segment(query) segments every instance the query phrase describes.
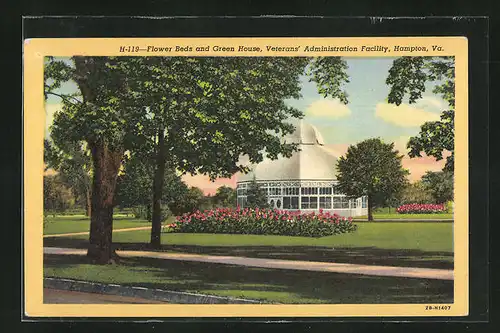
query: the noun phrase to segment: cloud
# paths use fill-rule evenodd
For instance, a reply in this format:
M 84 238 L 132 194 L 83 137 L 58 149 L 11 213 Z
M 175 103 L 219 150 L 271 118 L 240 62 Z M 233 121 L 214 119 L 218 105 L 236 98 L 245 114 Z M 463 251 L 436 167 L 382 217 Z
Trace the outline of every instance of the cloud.
M 419 107 L 409 105 L 404 103 L 398 106 L 386 103 L 379 103 L 376 105 L 375 116 L 389 123 L 402 127 L 419 127 L 424 123 L 430 121 L 438 121 L 440 118 L 439 114 L 427 111 Z
M 332 118 L 340 118 L 349 116 L 351 114 L 351 110 L 344 104 L 337 99 L 332 100 L 330 99 L 320 99 L 313 102 L 309 105 L 305 111 L 306 115 L 319 117 Z
M 417 101 L 414 105 L 416 108 L 425 109 L 423 110 L 441 111 L 449 109 L 447 102 L 446 102 L 440 98 L 439 98 L 432 96 L 423 96 L 422 98 Z

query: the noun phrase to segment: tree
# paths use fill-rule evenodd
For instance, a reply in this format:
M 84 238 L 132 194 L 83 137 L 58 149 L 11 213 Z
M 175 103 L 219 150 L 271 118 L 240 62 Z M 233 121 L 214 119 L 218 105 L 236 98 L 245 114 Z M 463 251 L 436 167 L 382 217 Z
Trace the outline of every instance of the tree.
M 431 193 L 424 185 L 421 180 L 416 182 L 407 184 L 403 190 L 401 200 L 401 204 L 411 204 L 415 203 L 420 204 L 433 203 L 433 198 Z
M 422 152 L 429 156 L 433 156 L 437 160 L 442 160 L 446 151 L 451 152 L 451 156 L 447 156 L 444 171 L 453 172 L 454 154 L 454 119 L 455 97 L 455 63 L 453 57 L 402 57 L 394 60 L 386 82 L 390 88 L 388 102 L 400 105 L 405 97 L 409 94 L 409 104 L 414 103 L 421 98 L 426 89 L 426 82 L 436 82 L 433 93 L 438 94 L 449 104 L 449 109 L 443 110 L 439 121 L 427 122 L 422 125 L 419 135 L 411 138 L 407 146 L 410 150 L 409 157 L 421 157 Z
M 339 158 L 337 166 L 337 177 L 339 190 L 350 197 L 355 197 L 368 196 L 368 220 L 372 222 L 373 218 L 372 212 L 375 207 L 382 207 L 395 195 L 393 194 L 400 192 L 407 182 L 407 175 L 410 173 L 402 167 L 401 161 L 402 157 L 394 147 L 393 143 L 388 144 L 384 143 L 378 138 L 373 138 L 361 142 L 348 148 L 346 155 Z
M 90 148 L 93 163 L 92 208 L 88 255 L 101 263 L 109 262 L 111 257 L 113 210 L 116 182 L 125 151 L 144 152 L 154 164 L 153 197 L 153 215 L 151 241 L 152 246 L 160 246 L 161 225 L 160 210 L 166 163 L 183 173 L 204 174 L 213 178 L 230 176 L 238 171 L 248 172 L 248 167 L 237 162 L 242 154 L 248 156 L 250 163 L 259 163 L 265 157 L 276 159 L 280 155 L 288 157 L 298 149 L 297 144 L 281 142 L 277 134 L 290 134 L 295 128 L 284 120 L 303 117 L 302 112 L 286 105 L 285 100 L 300 97 L 300 76 L 307 70 L 323 95 L 347 101 L 347 96 L 342 90 L 343 83 L 347 82 L 345 61 L 336 57 L 311 59 L 294 57 L 213 57 L 92 57 L 76 56 L 65 62 L 48 57 L 45 67 L 45 96 L 56 95 L 62 99 L 63 109 L 55 114 L 51 135 L 72 142 L 85 143 Z M 75 81 L 79 91 L 74 94 L 63 94 L 58 90 L 65 81 Z
M 153 198 L 152 186 L 154 174 L 153 166 L 136 155 L 130 155 L 126 160 L 124 165 L 122 174 L 118 177 L 117 186 L 116 204 L 122 207 L 134 208 L 138 208 L 139 217 L 152 221 L 152 196 Z M 163 212 L 174 202 L 182 202 L 188 191 L 188 188 L 176 171 L 167 166 L 164 176 L 163 196 L 161 202 Z
M 436 203 L 443 203 L 454 200 L 454 194 L 453 173 L 444 171 L 438 172 L 434 172 L 428 171 L 422 178 L 422 182 L 426 189 L 430 192 Z
M 46 169 L 51 168 L 57 171 L 62 181 L 70 186 L 77 199 L 83 199 L 86 216 L 91 216 L 91 189 L 92 163 L 89 150 L 85 147 L 78 143 L 65 141 L 56 143 L 45 138 L 44 143 L 44 161 L 46 165 Z
M 236 193 L 236 189 L 226 186 L 222 186 L 218 188 L 214 197 L 215 204 L 219 206 L 226 207 L 235 207 L 236 205 L 237 196 Z
M 59 175 L 45 175 L 43 179 L 43 186 L 44 212 L 49 213 L 55 216 L 56 213 L 62 213 L 68 209 L 74 204 L 73 195 L 71 191 L 64 183 L 61 179 Z
M 203 203 L 205 198 L 203 192 L 200 188 L 196 187 L 190 187 L 187 193 L 179 200 L 173 201 L 170 205 L 170 210 L 176 215 L 180 215 L 186 213 L 190 213 L 200 209 Z
M 56 143 L 69 142 L 75 145 L 85 145 L 91 152 L 93 173 L 91 190 L 92 194 L 89 245 L 87 255 L 99 263 L 108 263 L 114 254 L 112 247 L 112 237 L 113 207 L 116 182 L 124 153 L 130 140 L 131 127 L 136 126 L 128 120 L 138 118 L 131 114 L 140 110 L 130 100 L 131 92 L 127 83 L 128 75 L 119 64 L 130 60 L 130 58 L 73 56 L 70 60 L 56 60 L 50 57 L 46 58 L 44 76 L 44 91 L 46 99 L 50 94 L 62 98 L 62 110 L 55 113 L 54 120 L 51 130 L 51 137 Z M 66 81 L 74 81 L 78 88 L 78 92 L 62 94 L 58 91 L 61 86 Z
M 144 107 L 145 118 L 141 118 L 139 132 L 142 137 L 139 147 L 141 151 L 150 153 L 148 159 L 154 161 L 155 174 L 153 184 L 153 217 L 151 235 L 151 246 L 160 247 L 161 225 L 159 215 L 160 199 L 162 195 L 163 172 L 167 162 L 184 173 L 209 175 L 211 179 L 218 177 L 228 177 L 239 171 L 248 172 L 247 167 L 238 163 L 240 156 L 247 155 L 251 163 L 257 163 L 263 160 L 264 153 L 268 158 L 276 159 L 280 154 L 288 158 L 297 148 L 297 144 L 281 142 L 276 133 L 285 135 L 293 132 L 294 126 L 284 121 L 290 118 L 302 118 L 302 112 L 286 105 L 285 99 L 300 98 L 300 76 L 307 71 L 323 96 L 338 97 L 342 102 L 347 103 L 347 96 L 341 88 L 347 80 L 345 61 L 337 57 L 312 59 L 293 57 L 207 57 L 199 58 L 177 57 L 137 57 L 133 62 L 125 64 L 130 67 L 126 72 L 132 73 L 131 84 L 137 92 L 136 97 Z M 144 143 L 151 148 L 144 150 Z
M 259 185 L 254 178 L 250 184 L 247 190 L 247 199 L 246 206 L 250 208 L 268 208 L 269 206 L 267 195 L 265 191 Z

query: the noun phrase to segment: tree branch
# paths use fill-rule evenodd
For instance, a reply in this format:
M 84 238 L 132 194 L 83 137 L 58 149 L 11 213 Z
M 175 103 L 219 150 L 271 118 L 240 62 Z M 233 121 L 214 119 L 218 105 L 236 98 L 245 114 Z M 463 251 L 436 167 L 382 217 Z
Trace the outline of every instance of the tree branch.
M 77 99 L 76 98 L 71 96 L 67 96 L 59 94 L 52 92 L 48 91 L 50 92 L 46 92 L 46 94 L 50 94 L 59 97 L 67 102 L 73 104 L 71 105 L 75 105 L 76 104 L 71 102 L 66 98 L 70 97 L 74 100 L 80 104 L 82 104 L 82 102 Z

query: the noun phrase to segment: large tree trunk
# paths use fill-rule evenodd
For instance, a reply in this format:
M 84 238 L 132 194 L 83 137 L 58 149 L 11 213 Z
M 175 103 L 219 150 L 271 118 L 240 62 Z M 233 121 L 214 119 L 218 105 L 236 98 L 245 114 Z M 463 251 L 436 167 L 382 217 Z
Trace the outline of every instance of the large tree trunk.
M 162 224 L 161 215 L 161 204 L 164 181 L 166 158 L 166 149 L 164 143 L 164 130 L 160 129 L 158 132 L 158 153 L 157 151 L 155 170 L 153 184 L 153 203 L 152 222 L 151 237 L 150 244 L 152 248 L 161 248 L 161 222 Z
M 113 199 L 115 191 L 118 172 L 121 164 L 123 152 L 110 150 L 107 144 L 103 142 L 90 144 L 91 148 L 94 170 L 94 175 L 92 185 L 91 218 L 89 245 L 87 255 L 98 263 L 109 263 L 114 255 L 112 247 L 113 206 Z
M 369 194 L 367 199 L 368 201 L 368 221 L 373 221 L 373 211 L 372 213 L 373 207 L 372 202 L 372 198 Z
M 87 188 L 85 192 L 86 211 L 85 215 L 90 217 L 91 215 L 92 210 L 91 207 L 92 206 L 91 199 L 91 189 L 89 188 Z

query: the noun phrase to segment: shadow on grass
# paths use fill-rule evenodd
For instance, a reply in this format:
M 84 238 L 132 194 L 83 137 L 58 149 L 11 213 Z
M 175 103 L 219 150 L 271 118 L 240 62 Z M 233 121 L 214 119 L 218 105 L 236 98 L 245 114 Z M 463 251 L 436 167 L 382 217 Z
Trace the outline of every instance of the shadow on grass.
M 346 263 L 369 265 L 433 268 L 444 269 L 453 269 L 453 252 L 428 252 L 412 249 L 382 249 L 374 247 L 336 248 L 312 246 L 207 246 L 185 245 L 164 245 L 159 249 L 151 249 L 147 243 L 114 243 L 116 250 L 146 250 L 179 252 L 197 254 L 275 259 Z M 81 239 L 59 238 L 45 238 L 43 246 L 60 247 L 86 248 L 89 241 Z
M 327 303 L 331 304 L 390 303 L 453 303 L 453 281 L 355 275 L 321 272 L 309 272 L 246 267 L 229 265 L 175 261 L 145 258 L 123 258 L 118 264 L 101 266 L 90 265 L 87 258 L 83 256 L 55 255 L 45 255 L 44 262 L 45 275 L 108 283 L 117 283 L 123 285 L 179 291 L 198 292 L 210 294 L 259 299 L 284 303 Z
M 48 218 L 51 221 L 63 221 L 67 222 L 78 221 L 89 221 L 90 223 L 90 217 L 79 214 L 77 215 L 58 215 L 54 216 L 50 214 L 49 213 Z M 145 220 L 135 218 L 134 215 L 121 215 L 119 216 L 113 216 L 113 220 L 115 221 L 119 221 L 124 220 L 138 222 L 151 223 L 149 220 L 149 222 Z

